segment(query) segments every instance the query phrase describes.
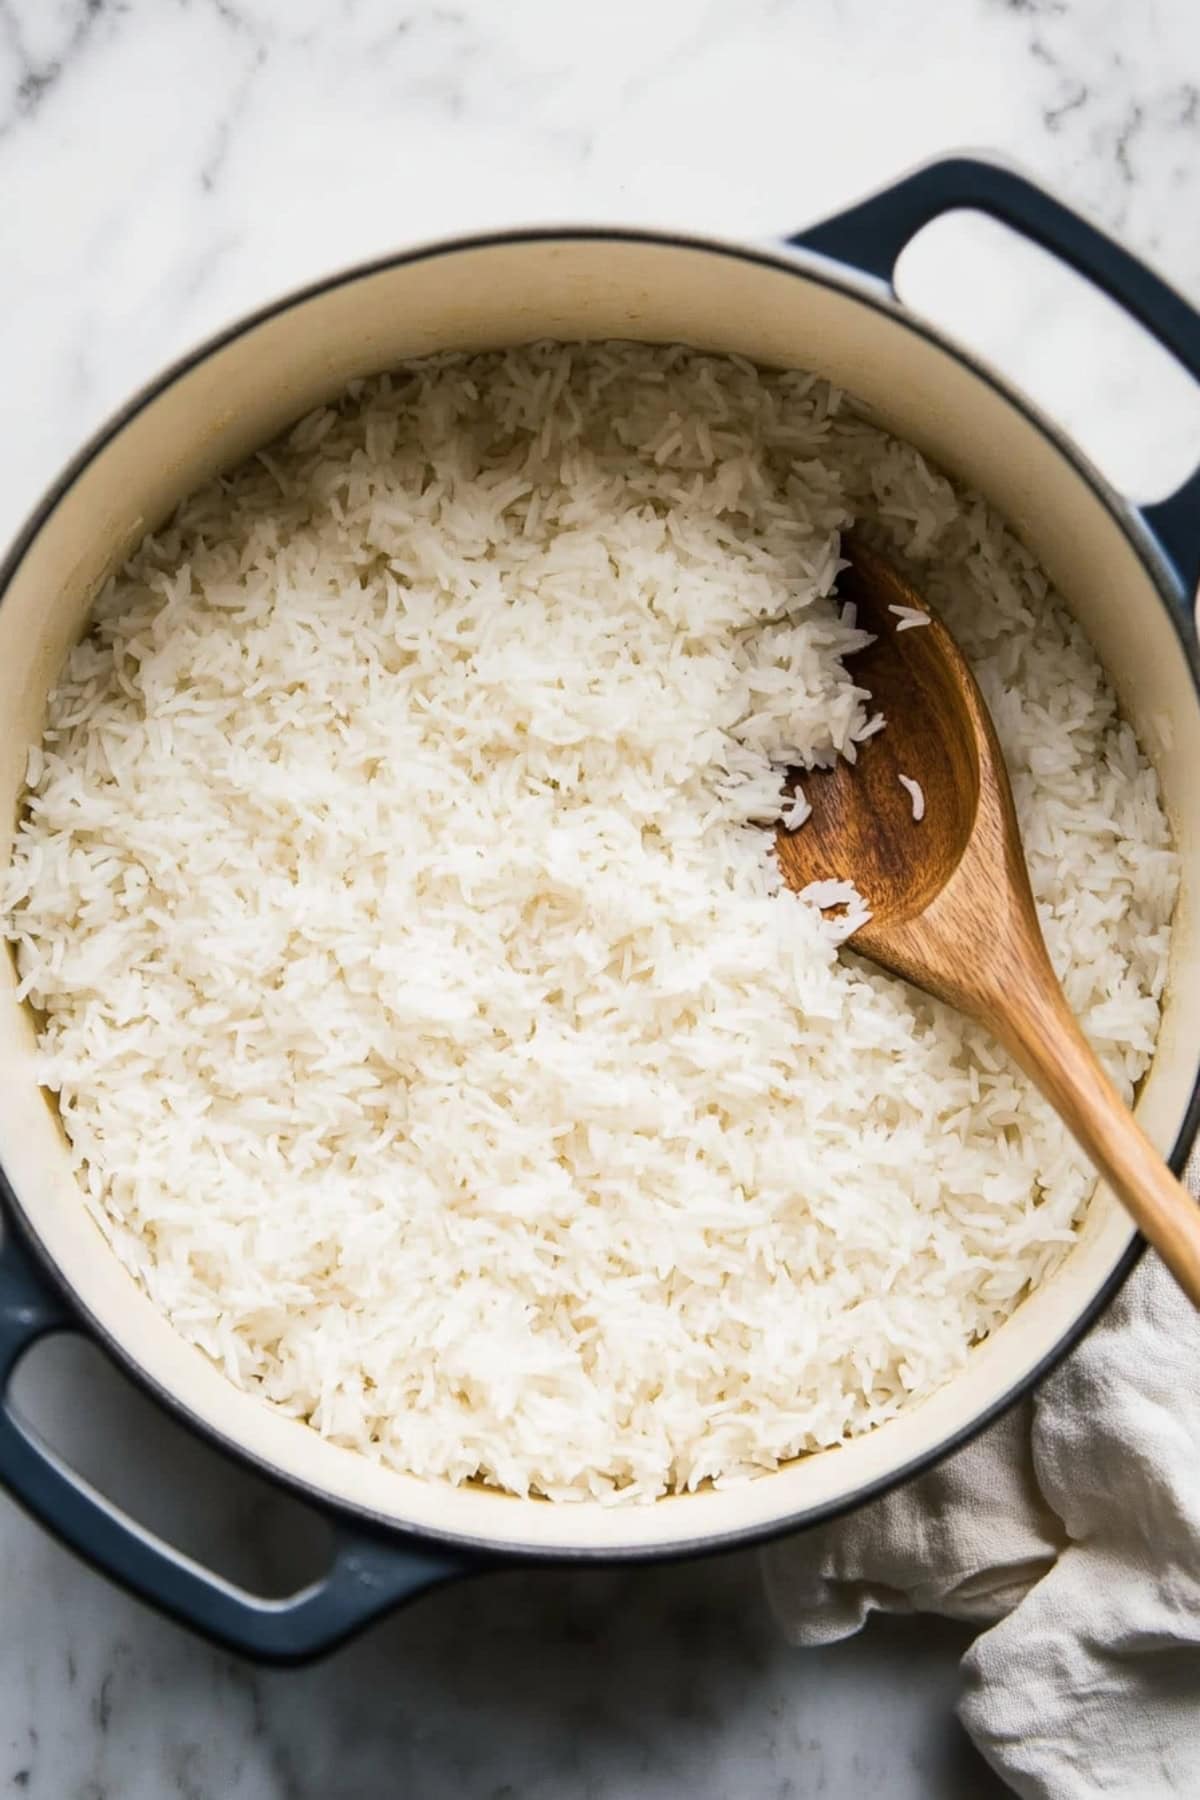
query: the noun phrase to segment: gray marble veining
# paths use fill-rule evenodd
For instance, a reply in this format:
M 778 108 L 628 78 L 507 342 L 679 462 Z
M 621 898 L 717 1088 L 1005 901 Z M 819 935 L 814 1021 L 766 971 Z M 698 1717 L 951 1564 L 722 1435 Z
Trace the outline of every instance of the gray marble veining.
M 197 338 L 284 288 L 412 239 L 512 221 L 621 219 L 754 237 L 794 228 L 919 161 L 964 144 L 1006 152 L 1122 235 L 1192 295 L 1200 285 L 1200 17 L 1193 0 L 894 0 L 708 0 L 398 4 L 388 0 L 0 0 L 0 536 L 7 536 L 57 466 L 130 390 Z M 501 1575 L 431 1596 L 317 1668 L 259 1673 L 191 1639 L 111 1589 L 0 1500 L 0 1792 L 49 1800 L 436 1800 L 454 1795 L 491 1800 L 774 1800 L 811 1795 L 931 1800 L 995 1792 L 952 1717 L 961 1631 L 898 1620 L 823 1654 L 790 1651 L 772 1631 L 751 1557 L 638 1572 Z M 1132 490 L 1163 491 L 1200 455 L 1200 408 L 1179 373 L 1049 271 L 974 223 L 935 229 L 903 265 L 904 295 L 1017 375 Z M 278 1587 L 314 1547 L 271 1498 L 187 1444 L 89 1356 L 57 1348 L 21 1377 L 37 1418 L 104 1487 L 232 1574 Z

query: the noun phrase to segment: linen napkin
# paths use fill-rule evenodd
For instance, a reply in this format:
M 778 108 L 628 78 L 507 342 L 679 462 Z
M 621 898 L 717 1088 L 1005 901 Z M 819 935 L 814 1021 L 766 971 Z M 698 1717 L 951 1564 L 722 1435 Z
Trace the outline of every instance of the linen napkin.
M 821 1645 L 856 1633 L 871 1612 L 934 1612 L 977 1623 L 981 1632 L 964 1658 L 960 1717 L 986 1760 L 1023 1800 L 1155 1800 L 1166 1794 L 1200 1800 L 1200 1320 L 1153 1253 L 1147 1252 L 1102 1320 L 1035 1394 L 943 1464 L 848 1518 L 773 1545 L 763 1555 L 768 1595 L 787 1636 L 800 1645 Z M 1187 1178 L 1200 1193 L 1200 1161 Z

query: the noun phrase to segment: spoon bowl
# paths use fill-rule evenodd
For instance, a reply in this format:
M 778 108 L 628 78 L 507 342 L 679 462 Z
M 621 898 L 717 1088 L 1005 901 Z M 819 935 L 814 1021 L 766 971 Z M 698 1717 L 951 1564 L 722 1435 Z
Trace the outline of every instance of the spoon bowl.
M 839 758 L 834 766 L 799 778 L 813 812 L 800 830 L 779 833 L 778 856 L 789 885 L 798 889 L 818 879 L 853 879 L 868 896 L 873 919 L 857 933 L 855 948 L 884 960 L 884 933 L 893 923 L 919 916 L 953 875 L 970 841 L 980 800 L 980 742 L 974 679 L 952 636 L 895 569 L 867 545 L 855 540 L 845 546 L 852 559 L 839 578 L 839 597 L 855 607 L 855 624 L 874 635 L 874 642 L 854 656 L 853 674 L 885 721 L 885 728 L 859 746 L 855 763 Z M 914 799 L 901 777 L 919 782 L 925 808 L 918 826 L 913 817 Z M 922 617 L 927 624 L 900 626 L 905 615 Z

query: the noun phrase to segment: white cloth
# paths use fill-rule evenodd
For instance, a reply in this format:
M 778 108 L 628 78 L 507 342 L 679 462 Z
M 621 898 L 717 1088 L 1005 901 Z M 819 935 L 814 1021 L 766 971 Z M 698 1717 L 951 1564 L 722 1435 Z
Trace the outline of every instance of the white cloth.
M 763 1553 L 767 1587 L 775 1613 L 792 1641 L 815 1646 L 857 1633 L 871 1611 L 943 1613 L 983 1628 L 964 1659 L 960 1717 L 983 1755 L 1016 1794 L 1028 1800 L 1156 1800 L 1165 1794 L 1200 1800 L 1200 1320 L 1151 1252 L 1146 1254 L 1107 1313 L 1039 1391 L 941 1466 L 840 1522 L 780 1542 Z

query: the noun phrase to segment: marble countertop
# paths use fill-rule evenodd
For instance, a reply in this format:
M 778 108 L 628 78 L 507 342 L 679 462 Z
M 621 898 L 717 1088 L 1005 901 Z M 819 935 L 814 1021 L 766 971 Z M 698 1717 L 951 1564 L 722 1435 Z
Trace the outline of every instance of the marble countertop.
M 963 146 L 1003 151 L 1109 226 L 1193 296 L 1200 290 L 1200 12 L 1188 0 L 761 0 L 609 0 L 604 7 L 539 0 L 420 5 L 350 0 L 0 0 L 0 537 L 7 538 L 58 465 L 131 389 L 199 337 L 285 288 L 416 239 L 515 221 L 619 219 L 763 238 L 816 218 L 918 161 Z M 772 1630 L 752 1557 L 641 1572 L 499 1576 L 429 1597 L 323 1664 L 299 1673 L 259 1672 L 192 1640 L 104 1584 L 0 1499 L 0 1792 L 51 1800 L 440 1800 L 782 1800 L 810 1795 L 927 1800 L 997 1792 L 953 1721 L 959 1629 L 894 1620 L 831 1652 L 791 1651 Z M 977 221 L 936 226 L 904 259 L 902 292 L 1023 382 L 1132 493 L 1164 493 L 1200 455 L 1200 400 L 1170 363 L 1070 280 Z M 81 1345 L 53 1346 L 21 1375 L 26 1406 L 79 1465 L 232 1573 L 281 1575 L 282 1549 L 302 1556 L 304 1533 L 260 1490 L 178 1436 Z

